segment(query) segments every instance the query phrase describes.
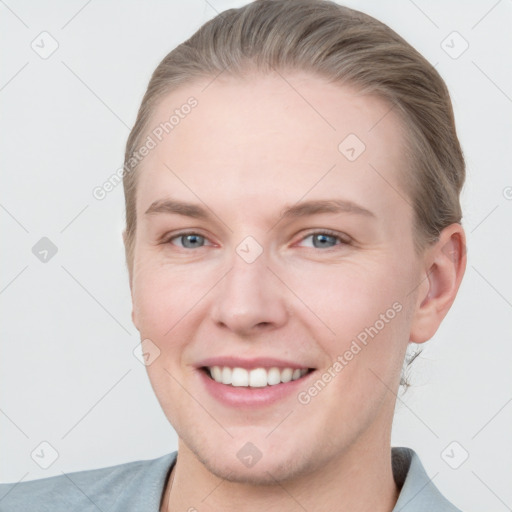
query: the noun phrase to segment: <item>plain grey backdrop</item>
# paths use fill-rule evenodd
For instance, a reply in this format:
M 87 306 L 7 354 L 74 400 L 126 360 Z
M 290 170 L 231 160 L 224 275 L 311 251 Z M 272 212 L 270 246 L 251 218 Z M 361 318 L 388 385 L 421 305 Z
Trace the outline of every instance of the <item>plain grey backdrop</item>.
M 0 375 L 0 482 L 15 482 L 156 457 L 176 449 L 177 439 L 154 395 L 143 365 L 134 353 L 140 339 L 131 322 L 131 303 L 121 235 L 124 223 L 123 193 L 121 184 L 100 201 L 92 193 L 122 166 L 124 145 L 152 71 L 163 57 L 218 12 L 247 3 L 226 1 L 30 1 L 0 0 L 0 39 L 3 63 L 0 67 L 1 139 L 0 221 L 2 230 L 0 305 L 2 309 Z M 440 491 L 466 512 L 511 510 L 512 408 L 512 289 L 511 266 L 512 176 L 511 169 L 512 71 L 510 66 L 512 42 L 512 2 L 508 0 L 455 1 L 399 0 L 382 1 L 350 0 L 343 3 L 374 16 L 392 27 L 435 65 L 450 89 L 468 173 L 462 199 L 468 243 L 468 268 L 458 297 L 448 316 L 413 367 L 411 389 L 398 399 L 392 445 L 414 447 Z

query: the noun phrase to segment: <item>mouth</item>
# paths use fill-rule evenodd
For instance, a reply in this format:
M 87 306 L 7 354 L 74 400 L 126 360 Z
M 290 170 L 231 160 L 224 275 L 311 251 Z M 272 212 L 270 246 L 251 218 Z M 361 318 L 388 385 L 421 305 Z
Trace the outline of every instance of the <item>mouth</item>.
M 249 369 L 241 367 L 219 366 L 204 366 L 200 368 L 210 379 L 218 383 L 233 387 L 242 388 L 265 388 L 282 385 L 303 378 L 315 369 L 310 368 L 278 367 L 274 366 L 270 367 L 260 367 Z

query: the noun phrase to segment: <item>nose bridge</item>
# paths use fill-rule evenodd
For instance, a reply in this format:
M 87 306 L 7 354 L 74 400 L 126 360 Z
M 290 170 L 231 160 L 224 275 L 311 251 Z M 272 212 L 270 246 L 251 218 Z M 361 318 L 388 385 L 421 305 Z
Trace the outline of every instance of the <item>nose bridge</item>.
M 280 282 L 267 267 L 269 263 L 268 255 L 259 244 L 248 237 L 236 247 L 229 261 L 230 269 L 225 276 L 215 295 L 212 311 L 212 315 L 215 322 L 241 334 L 249 332 L 255 328 L 260 328 L 264 325 L 270 325 L 277 326 L 286 321 L 286 314 L 285 298 L 280 287 Z

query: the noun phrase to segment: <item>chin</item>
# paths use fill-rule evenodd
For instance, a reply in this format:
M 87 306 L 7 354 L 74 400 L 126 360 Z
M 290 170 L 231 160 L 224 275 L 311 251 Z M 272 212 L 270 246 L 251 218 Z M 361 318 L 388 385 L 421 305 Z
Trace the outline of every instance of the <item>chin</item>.
M 303 449 L 296 448 L 292 454 L 281 453 L 277 450 L 272 450 L 271 456 L 261 454 L 261 458 L 251 466 L 244 464 L 243 460 L 245 453 L 252 453 L 249 447 L 246 452 L 242 452 L 238 457 L 228 457 L 224 449 L 218 453 L 215 449 L 207 455 L 201 450 L 202 454 L 192 450 L 197 458 L 209 472 L 219 478 L 235 483 L 266 486 L 295 479 L 306 475 L 315 469 L 315 463 L 305 454 Z

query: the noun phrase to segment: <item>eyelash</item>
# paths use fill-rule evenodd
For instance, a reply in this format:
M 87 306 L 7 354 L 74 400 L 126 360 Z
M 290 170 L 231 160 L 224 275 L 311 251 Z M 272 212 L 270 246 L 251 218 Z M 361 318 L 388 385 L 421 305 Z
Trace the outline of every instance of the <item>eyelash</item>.
M 337 239 L 340 243 L 335 246 L 323 249 L 312 247 L 309 247 L 313 249 L 318 249 L 326 252 L 330 251 L 335 250 L 337 246 L 349 245 L 351 241 L 348 236 L 342 237 L 339 233 L 326 229 L 309 232 L 300 239 L 300 243 L 311 236 L 320 235 L 326 235 L 333 238 Z M 165 239 L 163 243 L 166 244 L 172 244 L 172 240 L 190 235 L 196 235 L 201 237 L 207 240 L 207 237 L 197 232 L 191 231 L 175 234 L 171 237 Z M 178 247 L 189 251 L 193 249 L 178 246 Z

